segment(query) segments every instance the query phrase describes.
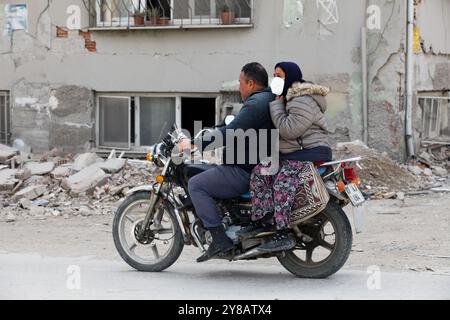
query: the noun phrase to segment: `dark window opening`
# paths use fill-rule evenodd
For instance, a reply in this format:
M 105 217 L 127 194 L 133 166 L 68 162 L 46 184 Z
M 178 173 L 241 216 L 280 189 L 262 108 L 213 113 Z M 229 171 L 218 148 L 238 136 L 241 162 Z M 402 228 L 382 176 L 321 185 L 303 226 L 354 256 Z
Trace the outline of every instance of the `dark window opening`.
M 135 98 L 133 97 L 131 98 L 130 115 L 130 143 L 134 144 L 135 142 L 135 120 L 135 111 L 136 105 Z
M 0 91 L 0 143 L 7 144 L 9 143 L 11 133 L 10 132 L 10 109 L 9 92 L 5 91 Z
M 194 121 L 202 121 L 202 127 L 212 127 L 215 125 L 216 115 L 215 98 L 182 98 L 182 128 L 189 131 L 192 138 L 198 131 L 194 133 Z
M 147 6 L 148 12 L 151 12 L 152 9 L 158 9 L 161 18 L 162 17 L 166 17 L 170 18 L 171 14 L 170 3 L 170 1 L 152 0 L 147 0 Z

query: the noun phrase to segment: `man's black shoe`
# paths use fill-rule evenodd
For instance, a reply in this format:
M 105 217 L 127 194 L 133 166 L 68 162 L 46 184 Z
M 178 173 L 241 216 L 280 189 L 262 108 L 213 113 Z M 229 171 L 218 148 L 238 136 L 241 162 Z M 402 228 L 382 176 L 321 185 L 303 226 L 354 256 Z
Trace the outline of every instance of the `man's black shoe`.
M 234 247 L 233 243 L 229 246 L 227 247 L 223 247 L 216 245 L 213 241 L 205 253 L 199 257 L 198 257 L 196 261 L 200 263 L 221 255 L 230 252 Z
M 212 243 L 204 254 L 198 258 L 197 257 L 197 262 L 203 262 L 208 260 L 218 255 L 227 253 L 233 249 L 234 245 L 230 238 L 226 235 L 224 226 L 209 228 L 209 230 L 213 239 Z
M 295 247 L 296 243 L 294 236 L 287 230 L 282 230 L 280 231 L 279 231 L 267 242 L 258 247 L 258 250 L 262 252 L 272 252 L 285 251 L 290 250 Z

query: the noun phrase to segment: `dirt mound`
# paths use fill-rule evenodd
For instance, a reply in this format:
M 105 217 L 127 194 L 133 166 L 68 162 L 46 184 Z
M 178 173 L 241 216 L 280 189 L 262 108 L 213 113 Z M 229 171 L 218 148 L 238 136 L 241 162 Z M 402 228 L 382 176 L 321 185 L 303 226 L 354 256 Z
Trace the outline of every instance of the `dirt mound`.
M 421 185 L 424 181 L 408 171 L 406 167 L 395 162 L 386 155 L 368 147 L 363 143 L 358 141 L 347 143 L 339 143 L 333 151 L 334 159 L 342 159 L 360 156 L 364 158 L 359 164 L 360 168 L 356 167 L 362 190 L 369 193 L 379 193 L 407 191 L 411 191 L 420 189 Z

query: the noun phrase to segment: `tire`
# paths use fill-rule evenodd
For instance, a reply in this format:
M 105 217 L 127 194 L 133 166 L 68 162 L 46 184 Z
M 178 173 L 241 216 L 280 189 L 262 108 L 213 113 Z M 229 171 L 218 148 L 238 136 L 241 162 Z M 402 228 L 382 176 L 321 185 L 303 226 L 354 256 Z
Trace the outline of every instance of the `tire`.
M 335 241 L 333 249 L 327 258 L 318 263 L 309 264 L 295 255 L 294 250 L 285 253 L 284 256 L 278 256 L 278 260 L 286 269 L 297 277 L 317 279 L 329 277 L 338 271 L 344 265 L 348 258 L 352 247 L 353 236 L 350 223 L 344 211 L 336 204 L 330 201 L 323 212 L 313 219 L 320 219 L 325 218 L 332 224 L 335 234 Z M 300 230 L 302 230 L 304 225 L 308 223 L 308 220 L 303 224 L 299 225 Z
M 135 257 L 133 257 L 123 246 L 121 239 L 122 230 L 121 232 L 121 222 L 128 208 L 130 208 L 140 202 L 145 202 L 150 200 L 150 192 L 144 191 L 146 192 L 139 192 L 128 197 L 124 201 L 117 210 L 113 222 L 112 233 L 115 246 L 119 254 L 126 263 L 138 271 L 149 272 L 160 272 L 168 268 L 177 261 L 183 249 L 184 245 L 183 236 L 177 221 L 173 207 L 169 202 L 163 202 L 165 216 L 168 216 L 173 227 L 174 233 L 173 237 L 169 240 L 173 240 L 170 248 L 161 260 L 154 263 L 140 261 Z

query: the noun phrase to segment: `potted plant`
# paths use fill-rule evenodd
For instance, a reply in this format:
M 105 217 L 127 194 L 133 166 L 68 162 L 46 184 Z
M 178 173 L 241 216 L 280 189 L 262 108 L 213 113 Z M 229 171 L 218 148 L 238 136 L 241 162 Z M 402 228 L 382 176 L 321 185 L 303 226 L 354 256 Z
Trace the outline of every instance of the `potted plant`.
M 140 6 L 140 2 L 139 4 L 139 7 L 134 11 L 133 15 L 134 21 L 134 25 L 136 26 L 140 26 L 144 25 L 145 19 L 145 14 L 146 16 L 145 10 L 141 10 Z
M 170 18 L 168 17 L 163 16 L 159 18 L 159 24 L 162 25 L 169 25 L 170 23 Z
M 235 19 L 235 12 L 231 10 L 231 9 L 228 5 L 224 4 L 220 9 L 220 15 L 222 23 L 222 24 L 227 25 L 233 24 Z
M 159 8 L 155 7 L 152 7 L 152 8 L 148 10 L 148 18 L 151 25 L 157 25 L 159 24 L 159 20 L 161 15 Z

